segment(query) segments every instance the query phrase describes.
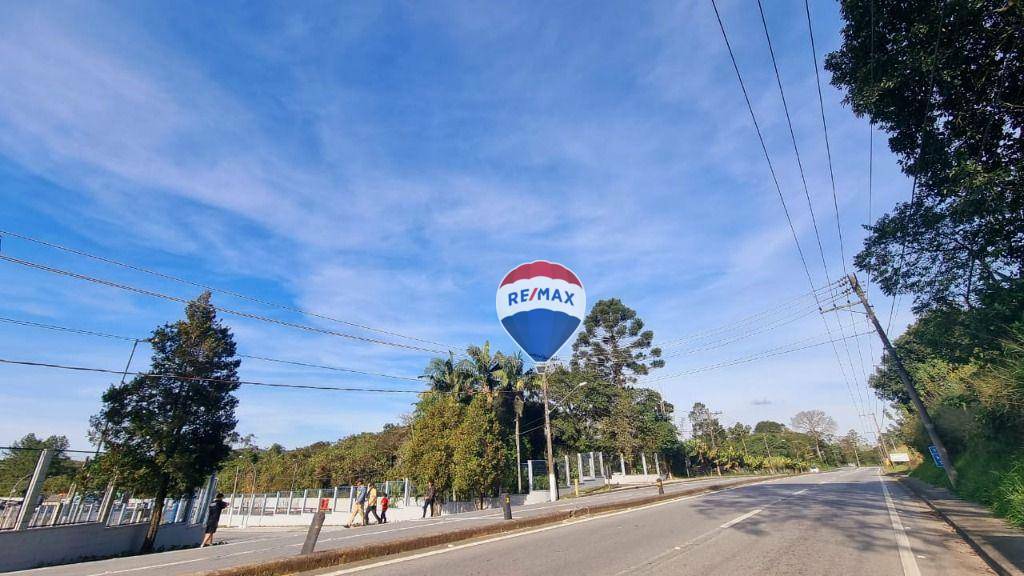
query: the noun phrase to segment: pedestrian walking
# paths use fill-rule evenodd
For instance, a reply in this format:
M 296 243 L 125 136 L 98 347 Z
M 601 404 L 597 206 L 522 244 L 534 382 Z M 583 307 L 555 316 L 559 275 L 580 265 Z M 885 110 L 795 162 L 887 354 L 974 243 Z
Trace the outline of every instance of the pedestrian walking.
M 433 516 L 433 506 L 436 495 L 436 489 L 433 481 L 429 481 L 424 497 L 423 512 L 421 518 L 425 518 L 428 508 L 431 510 L 431 516 Z
M 361 525 L 366 525 L 365 506 L 367 495 L 366 489 L 361 479 L 357 479 L 355 487 L 355 501 L 348 521 L 344 526 L 345 528 L 349 528 L 353 525 L 353 520 L 358 516 L 361 521 Z
M 208 507 L 207 515 L 204 532 L 204 537 L 201 543 L 200 547 L 212 545 L 214 534 L 217 530 L 222 510 L 227 507 L 227 503 L 223 501 L 224 495 L 221 493 L 217 493 L 215 499 Z
M 386 516 L 389 505 L 389 497 L 385 493 L 380 499 L 381 512 L 380 513 L 380 523 L 387 523 L 387 518 Z
M 374 484 L 370 484 L 368 488 L 368 492 L 364 516 L 366 521 L 364 523 L 368 524 L 369 516 L 372 514 L 378 524 L 381 524 L 381 519 L 377 512 L 378 496 L 378 492 L 376 487 Z

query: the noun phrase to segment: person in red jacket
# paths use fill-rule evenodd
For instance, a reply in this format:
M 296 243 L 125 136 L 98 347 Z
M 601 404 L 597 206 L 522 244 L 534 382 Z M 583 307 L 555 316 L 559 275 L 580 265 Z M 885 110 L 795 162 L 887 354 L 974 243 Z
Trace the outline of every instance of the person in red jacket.
M 381 508 L 380 517 L 379 523 L 387 523 L 387 518 L 386 516 L 389 505 L 389 499 L 386 493 L 380 499 L 379 503 Z

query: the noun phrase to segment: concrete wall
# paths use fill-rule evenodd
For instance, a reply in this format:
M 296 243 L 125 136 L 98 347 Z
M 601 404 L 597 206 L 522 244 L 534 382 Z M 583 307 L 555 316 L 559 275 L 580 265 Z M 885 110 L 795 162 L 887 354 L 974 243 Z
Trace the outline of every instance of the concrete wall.
M 108 527 L 98 523 L 83 524 L 36 528 L 20 531 L 0 531 L 0 571 L 11 571 L 137 552 L 141 546 L 149 524 L 136 524 Z M 194 546 L 200 544 L 203 533 L 203 525 L 178 523 L 161 525 L 156 542 L 157 549 Z
M 220 518 L 219 527 L 236 527 L 307 526 L 312 522 L 313 513 L 271 514 L 243 514 L 235 513 L 230 516 L 225 509 Z M 423 512 L 420 499 L 411 499 L 409 507 L 401 506 L 390 507 L 387 513 L 389 523 L 419 519 Z M 323 525 L 338 526 L 347 523 L 351 515 L 347 498 L 338 500 L 337 509 L 327 511 Z M 477 511 L 479 501 L 444 502 L 441 511 L 442 515 L 463 513 Z M 528 496 L 521 494 L 510 495 L 512 507 L 528 504 Z M 499 498 L 485 498 L 484 503 L 484 510 L 498 509 L 501 505 Z M 274 509 L 274 497 L 269 497 L 266 505 L 268 509 Z M 543 501 L 547 501 L 547 493 L 545 490 Z M 374 522 L 372 515 L 369 522 Z

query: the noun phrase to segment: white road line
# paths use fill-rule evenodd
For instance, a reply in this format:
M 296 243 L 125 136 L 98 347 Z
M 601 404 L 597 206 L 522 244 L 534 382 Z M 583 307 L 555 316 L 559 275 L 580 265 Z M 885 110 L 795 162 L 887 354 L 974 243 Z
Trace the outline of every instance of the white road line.
M 341 576 L 392 565 L 491 543 L 576 525 L 582 523 L 640 511 L 688 500 L 712 495 L 739 488 L 763 484 L 772 481 L 765 481 L 738 486 L 729 486 L 721 489 L 699 494 L 684 496 L 624 510 L 593 516 L 586 516 L 579 519 L 519 532 L 498 536 L 484 540 L 455 545 L 450 544 L 445 548 L 428 551 L 403 557 L 386 560 L 366 565 L 349 568 L 323 574 L 320 576 Z
M 729 521 L 719 527 L 722 529 L 726 529 L 731 527 L 761 512 L 764 509 L 755 509 Z
M 886 484 L 884 476 L 878 475 L 881 484 L 883 492 L 896 540 L 903 571 L 905 576 L 920 576 L 920 572 L 907 535 Z
M 807 492 L 809 490 L 806 488 L 801 490 L 800 490 L 793 493 L 793 495 L 799 495 Z

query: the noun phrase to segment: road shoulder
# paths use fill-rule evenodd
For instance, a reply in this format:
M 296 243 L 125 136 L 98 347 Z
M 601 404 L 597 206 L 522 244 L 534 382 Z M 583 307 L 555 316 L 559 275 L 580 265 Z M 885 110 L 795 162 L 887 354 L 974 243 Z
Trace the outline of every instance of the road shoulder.
M 998 574 L 1005 576 L 1024 576 L 1024 532 L 1011 526 L 1003 520 L 994 516 L 983 506 L 960 499 L 947 489 L 929 485 L 917 479 L 908 477 L 900 477 L 901 484 L 905 486 L 922 500 L 951 526 L 989 565 Z

